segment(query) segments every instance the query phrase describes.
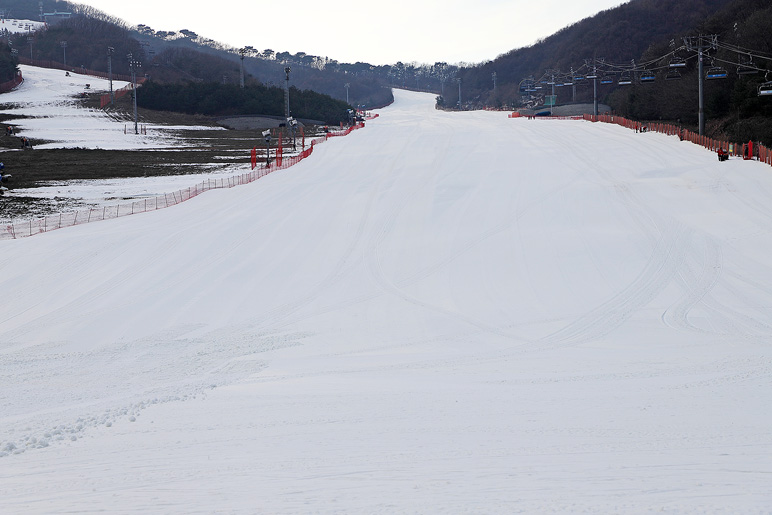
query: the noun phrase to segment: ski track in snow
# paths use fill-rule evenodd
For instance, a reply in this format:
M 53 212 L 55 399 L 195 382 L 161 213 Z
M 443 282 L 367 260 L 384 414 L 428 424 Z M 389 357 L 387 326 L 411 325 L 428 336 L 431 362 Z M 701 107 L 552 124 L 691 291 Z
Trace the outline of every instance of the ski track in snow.
M 0 380 L 0 511 L 17 513 L 105 511 L 125 512 L 344 513 L 740 513 L 763 512 L 770 506 L 772 366 L 772 275 L 765 259 L 772 249 L 766 193 L 772 191 L 769 167 L 735 160 L 719 164 L 712 154 L 674 138 L 585 122 L 508 119 L 503 112 L 446 113 L 434 110 L 432 96 L 398 91 L 395 102 L 365 129 L 320 145 L 310 159 L 244 187 L 210 192 L 167 210 L 70 228 L 25 239 L 0 242 Z M 69 87 L 54 76 L 38 82 L 31 68 L 28 86 L 58 93 Z

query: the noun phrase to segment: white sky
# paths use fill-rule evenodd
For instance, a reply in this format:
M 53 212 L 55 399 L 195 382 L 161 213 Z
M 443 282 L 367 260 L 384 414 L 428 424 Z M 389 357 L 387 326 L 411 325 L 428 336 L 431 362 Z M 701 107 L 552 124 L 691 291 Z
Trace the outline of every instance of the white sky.
M 321 2 L 317 0 L 267 1 L 221 0 L 208 9 L 198 9 L 195 3 L 179 0 L 133 0 L 129 2 L 110 0 L 87 0 L 82 2 L 120 18 L 132 25 L 145 24 L 156 30 L 191 30 L 202 36 L 237 47 L 249 45 L 261 50 L 270 48 L 276 51 L 303 52 L 313 55 L 326 56 L 342 62 L 364 61 L 374 64 L 391 64 L 397 62 L 479 62 L 490 60 L 507 51 L 527 45 L 577 21 L 626 2 L 619 0 L 545 0 L 538 2 L 530 0 L 393 0 L 389 2 Z

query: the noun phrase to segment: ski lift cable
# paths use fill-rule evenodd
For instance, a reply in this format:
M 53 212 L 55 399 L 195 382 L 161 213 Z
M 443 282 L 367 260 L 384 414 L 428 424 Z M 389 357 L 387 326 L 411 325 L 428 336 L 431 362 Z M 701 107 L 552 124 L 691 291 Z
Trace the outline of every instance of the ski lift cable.
M 767 60 L 772 60 L 772 55 L 766 55 L 761 52 L 757 50 L 744 48 L 736 45 L 732 45 L 725 43 L 720 42 L 717 47 L 727 50 L 733 51 L 739 54 L 749 55 L 755 57 Z
M 658 62 L 662 60 L 662 59 L 667 56 L 663 56 L 644 62 L 640 63 L 636 63 L 640 66 L 646 67 Z
M 660 65 L 662 66 L 658 66 L 649 68 L 649 71 L 657 71 L 669 69 L 671 67 L 668 65 Z
M 722 47 L 723 50 L 734 52 L 739 56 L 748 56 L 752 62 L 754 58 L 758 59 L 772 62 L 772 57 L 767 56 L 757 53 L 752 52 L 754 51 L 745 51 L 739 50 L 735 48 L 729 47 Z M 731 64 L 737 64 L 736 62 Z M 748 64 L 753 64 L 751 63 L 745 63 Z
M 577 73 L 585 68 L 590 69 L 590 62 L 592 62 L 594 71 L 603 75 L 632 73 L 651 72 L 668 69 L 669 65 L 652 66 L 668 58 L 675 58 L 677 53 L 687 49 L 685 44 L 660 57 L 643 62 L 632 61 L 633 65 L 615 63 L 604 60 L 587 60 L 571 73 L 562 72 L 558 70 L 549 70 L 540 77 L 539 81 L 548 80 L 554 77 L 555 81 L 573 82 Z M 768 72 L 769 70 L 758 66 L 752 62 L 753 58 L 772 61 L 772 57 L 759 51 L 719 42 L 716 46 L 716 49 L 728 50 L 751 58 L 751 62 L 739 64 L 746 69 L 751 69 L 761 72 Z M 712 56 L 710 57 L 713 67 L 718 62 L 737 67 L 738 63 Z M 696 59 L 698 56 L 695 52 L 681 60 L 685 62 Z
M 731 66 L 740 66 L 745 69 L 750 69 L 761 72 L 765 72 L 770 71 L 765 68 L 761 68 L 752 63 L 738 64 L 737 62 L 725 60 L 717 57 L 715 57 L 714 60 Z

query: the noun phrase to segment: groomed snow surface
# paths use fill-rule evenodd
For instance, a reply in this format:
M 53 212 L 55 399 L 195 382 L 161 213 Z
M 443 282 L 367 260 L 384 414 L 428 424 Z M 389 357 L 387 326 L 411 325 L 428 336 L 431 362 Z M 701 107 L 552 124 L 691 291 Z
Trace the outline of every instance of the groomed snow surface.
M 719 164 L 714 154 L 676 138 L 587 122 L 508 119 L 505 112 L 435 112 L 431 95 L 397 91 L 395 103 L 364 129 L 318 146 L 310 159 L 244 187 L 210 192 L 172 208 L 0 243 L 0 512 L 7 513 L 642 513 L 769 513 L 772 497 L 772 168 L 735 159 Z

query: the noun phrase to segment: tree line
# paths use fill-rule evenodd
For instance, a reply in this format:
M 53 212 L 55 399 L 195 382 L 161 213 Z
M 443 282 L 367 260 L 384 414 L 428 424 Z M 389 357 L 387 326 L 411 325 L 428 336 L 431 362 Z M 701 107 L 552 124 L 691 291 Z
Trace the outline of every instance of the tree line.
M 36 31 L 30 34 L 18 34 L 10 38 L 14 48 L 22 55 L 31 56 L 34 60 L 53 61 L 65 64 L 71 69 L 76 70 L 82 67 L 88 69 L 107 71 L 108 63 L 108 48 L 112 48 L 112 72 L 120 74 L 129 74 L 128 54 L 141 61 L 146 59 L 144 50 L 138 41 L 132 37 L 128 29 L 108 19 L 83 16 L 78 16 L 49 25 L 46 29 Z
M 0 45 L 0 83 L 11 81 L 16 77 L 16 73 L 18 69 L 19 60 L 16 56 L 12 54 L 11 49 L 8 44 L 2 42 Z
M 237 85 L 211 82 L 189 82 L 164 84 L 151 80 L 145 83 L 137 97 L 138 105 L 144 108 L 210 116 L 258 115 L 282 116 L 285 114 L 284 99 L 284 90 L 276 86 L 268 86 L 252 81 L 248 82 L 243 89 Z M 322 121 L 328 124 L 336 124 L 348 120 L 348 105 L 344 102 L 310 90 L 300 90 L 291 86 L 290 91 L 290 112 L 293 117 Z

